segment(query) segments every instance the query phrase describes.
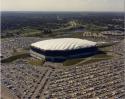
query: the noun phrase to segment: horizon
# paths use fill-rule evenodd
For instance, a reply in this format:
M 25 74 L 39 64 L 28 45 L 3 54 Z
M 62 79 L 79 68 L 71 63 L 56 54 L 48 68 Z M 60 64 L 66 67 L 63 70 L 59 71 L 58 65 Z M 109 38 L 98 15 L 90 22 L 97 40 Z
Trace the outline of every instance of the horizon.
M 45 12 L 52 13 L 56 13 L 54 12 L 59 13 L 68 13 L 66 12 L 71 13 L 124 13 L 124 11 L 20 11 L 22 10 L 16 11 L 11 11 L 7 10 L 9 11 L 0 11 L 1 12 L 11 12 L 20 13 L 27 12 L 31 13 L 31 12 L 35 13 L 39 12 L 37 13 L 47 13 Z

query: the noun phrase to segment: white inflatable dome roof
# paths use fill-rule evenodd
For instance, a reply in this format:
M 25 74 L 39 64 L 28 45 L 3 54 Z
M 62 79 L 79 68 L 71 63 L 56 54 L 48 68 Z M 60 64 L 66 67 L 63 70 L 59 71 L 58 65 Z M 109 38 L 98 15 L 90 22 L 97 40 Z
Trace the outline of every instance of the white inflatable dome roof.
M 96 42 L 91 41 L 87 40 L 80 39 L 76 38 L 60 38 L 56 39 L 52 39 L 40 41 L 32 44 L 30 45 L 36 48 L 38 48 L 44 50 L 70 50 L 84 48 L 92 47 L 96 45 Z

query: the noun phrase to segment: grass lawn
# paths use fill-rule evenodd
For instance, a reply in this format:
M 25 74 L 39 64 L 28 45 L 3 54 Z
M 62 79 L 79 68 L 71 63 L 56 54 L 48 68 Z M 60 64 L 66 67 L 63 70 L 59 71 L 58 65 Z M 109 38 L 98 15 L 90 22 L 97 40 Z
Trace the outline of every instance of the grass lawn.
M 42 34 L 40 30 L 33 29 L 29 28 L 24 28 L 26 29 L 22 29 L 21 32 L 22 35 L 27 37 L 30 36 L 40 36 L 40 34 Z
M 29 57 L 29 53 L 25 53 L 22 52 L 18 53 L 17 53 L 12 56 L 9 57 L 0 61 L 3 63 L 6 63 L 11 62 L 15 60 L 20 58 L 24 58 Z
M 44 64 L 45 60 L 46 59 L 28 59 L 28 63 L 32 65 L 39 66 Z
M 68 66 L 76 64 L 84 60 L 84 58 L 79 58 L 77 59 L 72 59 L 64 61 L 63 64 L 64 66 Z
M 80 58 L 67 60 L 63 62 L 63 65 L 65 66 L 78 65 L 76 64 L 80 65 L 87 64 L 100 61 L 103 60 L 107 60 L 113 58 L 113 56 L 105 54 L 96 54 L 96 55 L 84 58 Z M 81 63 L 80 64 L 80 62 L 81 62 Z
M 79 64 L 81 65 L 88 64 L 100 61 L 105 60 L 107 60 L 113 58 L 113 56 L 105 55 L 99 55 L 101 56 L 98 55 L 94 57 L 93 56 L 90 60 L 83 62 L 85 63 Z

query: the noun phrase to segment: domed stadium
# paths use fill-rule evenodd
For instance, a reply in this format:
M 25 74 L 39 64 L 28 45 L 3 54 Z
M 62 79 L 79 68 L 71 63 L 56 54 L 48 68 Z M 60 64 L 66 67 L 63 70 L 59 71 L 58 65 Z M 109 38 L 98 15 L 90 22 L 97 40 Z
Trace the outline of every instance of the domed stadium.
M 68 59 L 77 58 L 89 56 L 97 53 L 98 52 L 98 48 L 96 46 L 96 42 L 91 41 L 83 39 L 73 38 L 59 38 L 55 39 L 52 39 L 40 41 L 35 43 L 31 44 L 31 48 L 30 52 L 31 56 L 32 56 L 36 58 L 43 59 L 43 58 L 47 60 L 48 61 L 54 61 L 52 62 L 56 61 L 60 62 L 65 60 Z

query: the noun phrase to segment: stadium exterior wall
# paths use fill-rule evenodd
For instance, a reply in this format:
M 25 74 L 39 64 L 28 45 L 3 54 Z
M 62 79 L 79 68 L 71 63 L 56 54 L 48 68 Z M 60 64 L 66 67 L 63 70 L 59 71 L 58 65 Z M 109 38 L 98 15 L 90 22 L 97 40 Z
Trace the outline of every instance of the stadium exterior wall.
M 98 48 L 96 47 L 83 48 L 79 49 L 71 50 L 44 50 L 37 48 L 31 46 L 31 51 L 30 49 L 31 56 L 41 59 L 42 58 L 46 59 L 48 61 L 57 62 L 61 62 L 67 59 L 78 58 L 90 56 L 94 54 L 98 53 Z

